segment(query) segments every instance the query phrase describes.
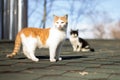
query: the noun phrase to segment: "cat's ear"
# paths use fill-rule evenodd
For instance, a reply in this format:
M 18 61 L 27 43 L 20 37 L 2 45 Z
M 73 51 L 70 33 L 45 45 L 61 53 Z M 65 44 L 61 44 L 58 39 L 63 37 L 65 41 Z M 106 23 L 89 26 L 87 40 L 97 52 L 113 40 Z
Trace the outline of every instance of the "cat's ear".
M 67 13 L 64 17 L 68 18 L 68 14 Z
M 57 16 L 53 14 L 53 17 Z
M 57 17 L 58 16 L 54 15 L 53 16 L 54 21 L 56 21 Z
M 53 14 L 53 17 L 56 18 L 57 16 Z

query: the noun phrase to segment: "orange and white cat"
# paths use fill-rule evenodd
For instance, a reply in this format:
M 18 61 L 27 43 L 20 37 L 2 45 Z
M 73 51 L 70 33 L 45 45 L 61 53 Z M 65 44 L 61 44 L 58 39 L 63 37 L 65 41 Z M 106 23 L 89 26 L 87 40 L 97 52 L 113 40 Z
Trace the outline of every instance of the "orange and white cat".
M 67 19 L 67 15 L 63 16 L 54 16 L 54 21 L 53 23 L 54 27 L 50 28 L 43 29 L 37 28 L 25 28 L 23 29 L 19 32 L 18 33 L 15 40 L 15 45 L 14 49 L 12 53 L 7 55 L 7 57 L 11 58 L 15 56 L 18 52 L 20 48 L 20 47 L 22 43 L 23 48 L 23 52 L 24 54 L 27 58 L 32 60 L 33 61 L 38 62 L 39 60 L 35 55 L 35 50 L 37 47 L 40 48 L 49 48 L 50 63 L 51 62 L 56 62 L 58 60 L 62 60 L 61 56 L 60 58 L 60 53 L 62 44 L 66 37 L 66 30 L 68 21 Z

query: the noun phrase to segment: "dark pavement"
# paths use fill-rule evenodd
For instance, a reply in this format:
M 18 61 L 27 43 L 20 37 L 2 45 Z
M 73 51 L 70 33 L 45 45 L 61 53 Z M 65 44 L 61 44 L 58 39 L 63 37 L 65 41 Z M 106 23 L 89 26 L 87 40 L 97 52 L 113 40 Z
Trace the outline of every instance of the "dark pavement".
M 41 60 L 38 62 L 34 62 L 26 58 L 20 50 L 19 54 L 16 57 L 12 59 L 6 58 L 6 54 L 10 53 L 12 52 L 14 43 L 13 42 L 5 41 L 0 41 L 0 80 L 120 80 L 120 40 L 87 40 L 92 47 L 95 48 L 95 52 L 72 52 L 72 47 L 69 41 L 65 41 L 65 42 L 62 48 L 62 52 L 61 57 L 62 55 L 63 59 L 64 60 L 53 63 L 49 62 L 48 49 L 37 49 L 36 52 L 36 56 Z

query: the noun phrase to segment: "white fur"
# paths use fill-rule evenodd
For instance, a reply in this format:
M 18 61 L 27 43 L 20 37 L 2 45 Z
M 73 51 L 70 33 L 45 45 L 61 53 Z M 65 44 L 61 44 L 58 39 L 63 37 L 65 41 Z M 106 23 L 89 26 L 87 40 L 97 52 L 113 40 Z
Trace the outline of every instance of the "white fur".
M 72 45 L 73 49 L 73 51 L 78 52 L 81 50 L 82 43 L 79 42 L 79 38 L 78 37 L 70 36 L 70 41 Z M 79 48 L 76 47 L 79 46 Z
M 82 52 L 86 52 L 90 51 L 90 49 L 82 48 L 81 50 Z

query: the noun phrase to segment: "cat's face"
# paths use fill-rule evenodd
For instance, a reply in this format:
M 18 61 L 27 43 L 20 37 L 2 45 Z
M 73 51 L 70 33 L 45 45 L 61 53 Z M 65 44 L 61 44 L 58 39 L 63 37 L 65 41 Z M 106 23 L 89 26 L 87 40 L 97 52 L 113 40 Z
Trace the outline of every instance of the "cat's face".
M 67 26 L 68 20 L 67 21 L 68 17 L 67 15 L 64 16 L 54 16 L 54 23 L 55 27 L 56 27 L 60 30 L 65 30 Z
M 78 30 L 71 30 L 70 32 L 70 36 L 73 37 L 78 37 Z

